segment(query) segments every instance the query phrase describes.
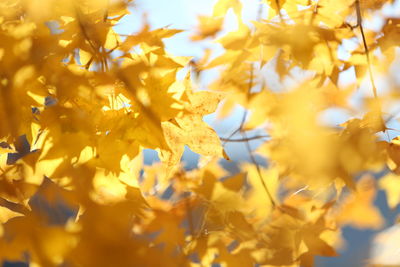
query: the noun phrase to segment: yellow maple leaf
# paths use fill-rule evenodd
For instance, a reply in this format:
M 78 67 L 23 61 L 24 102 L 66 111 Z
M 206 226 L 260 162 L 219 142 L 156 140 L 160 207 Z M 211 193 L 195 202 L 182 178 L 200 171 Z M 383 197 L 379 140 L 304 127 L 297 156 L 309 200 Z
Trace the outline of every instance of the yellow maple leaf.
M 360 228 L 364 228 L 379 229 L 383 224 L 384 220 L 378 208 L 372 205 L 375 199 L 376 193 L 376 187 L 374 178 L 368 175 L 366 175 L 361 178 L 357 184 L 357 191 L 347 197 L 343 204 L 343 205 L 337 216 L 337 219 L 339 223 L 344 225 L 348 224 Z M 368 214 L 368 216 L 364 215 Z
M 222 28 L 224 19 L 222 18 L 224 17 L 216 17 L 200 16 L 198 17 L 199 23 L 199 27 L 198 25 L 197 33 L 191 37 L 191 40 L 196 41 L 202 40 L 209 37 L 214 37 Z
M 219 102 L 222 98 L 221 94 L 206 91 L 192 92 L 188 90 L 187 93 L 187 101 L 185 105 L 186 110 L 183 115 L 169 121 L 162 122 L 162 126 L 169 149 L 161 149 L 159 153 L 161 160 L 171 167 L 178 163 L 183 153 L 184 145 L 186 145 L 195 152 L 205 156 L 223 157 L 227 157 L 216 132 L 203 121 L 203 116 L 211 113 L 215 111 Z M 187 76 L 186 84 L 189 81 Z
M 379 187 L 384 190 L 385 190 L 387 196 L 387 200 L 388 204 L 391 209 L 395 209 L 400 202 L 400 185 L 399 187 L 400 181 L 400 176 L 397 175 L 393 173 L 389 173 L 383 177 L 379 180 Z

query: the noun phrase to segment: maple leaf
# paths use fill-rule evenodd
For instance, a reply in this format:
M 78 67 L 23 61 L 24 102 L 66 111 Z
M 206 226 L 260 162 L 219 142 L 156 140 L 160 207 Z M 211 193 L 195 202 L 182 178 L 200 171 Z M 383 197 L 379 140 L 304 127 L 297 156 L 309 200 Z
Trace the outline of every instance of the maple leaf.
M 365 175 L 361 178 L 357 184 L 357 191 L 352 195 L 348 196 L 343 205 L 337 216 L 338 222 L 342 224 L 349 224 L 356 227 L 361 228 L 366 228 L 379 229 L 383 224 L 383 218 L 378 208 L 374 207 L 373 204 L 376 194 L 376 187 L 374 179 L 370 176 Z M 368 217 L 363 216 L 363 214 L 369 214 Z
M 382 177 L 379 181 L 379 187 L 385 191 L 387 195 L 387 201 L 390 208 L 393 209 L 397 207 L 397 206 L 400 202 L 400 190 L 398 184 L 399 179 L 398 175 L 391 173 L 390 173 Z
M 218 18 L 213 17 L 199 16 L 198 21 L 199 19 L 199 24 L 198 29 L 196 34 L 191 37 L 191 40 L 196 41 L 202 40 L 209 37 L 213 37 L 220 31 L 221 31 L 223 25 L 223 21 L 224 21 L 222 17 L 216 17 Z
M 256 21 L 247 23 L 247 14 L 242 14 L 245 0 L 217 0 L 211 13 L 200 16 L 190 38 L 203 44 L 216 38 L 221 49 L 208 49 L 201 60 L 171 55 L 164 41 L 184 31 L 167 27 L 154 29 L 145 15 L 140 30 L 128 35 L 119 34 L 117 27 L 132 10 L 141 7 L 129 0 L 31 0 L 7 0 L 0 3 L 0 261 L 29 261 L 29 265 L 46 266 L 73 265 L 80 266 L 210 266 L 216 264 L 223 266 L 313 266 L 315 256 L 337 256 L 335 249 L 340 247 L 340 229 L 346 225 L 362 228 L 378 228 L 385 222 L 374 202 L 377 190 L 374 178 L 365 175 L 356 182 L 359 175 L 369 171 L 382 171 L 386 166 L 392 171 L 379 180 L 379 187 L 385 190 L 389 207 L 394 208 L 399 204 L 398 174 L 400 169 L 399 138 L 383 141 L 398 101 L 397 83 L 374 83 L 375 72 L 386 79 L 396 66 L 396 48 L 399 41 L 398 18 L 384 16 L 381 10 L 395 8 L 393 0 L 264 0 L 260 2 Z M 222 145 L 217 132 L 204 122 L 204 117 L 216 111 L 218 106 L 221 119 L 237 112 L 237 105 L 245 109 L 235 133 L 241 133 L 244 138 L 227 137 Z M 244 142 L 253 164 L 237 163 L 236 173 L 224 169 L 218 161 L 227 157 L 224 148 L 225 142 Z M 183 82 L 179 77 L 192 65 L 196 74 L 219 71 L 216 79 L 200 90 L 193 90 L 189 71 Z M 185 146 L 201 156 L 197 167 L 189 171 L 184 168 L 181 159 Z M 162 162 L 145 167 L 142 154 L 144 149 L 156 150 Z M 233 11 L 238 28 L 220 37 L 226 17 Z M 364 93 L 364 75 L 368 72 L 374 98 Z M 346 117 L 335 118 L 335 126 L 324 118 L 333 111 Z M 267 132 L 268 138 L 247 135 L 248 130 Z M 383 20 L 382 29 L 367 27 L 377 18 Z M 257 153 L 268 162 L 268 167 L 260 166 L 253 153 Z M 253 142 L 257 138 L 260 145 L 253 151 Z M 354 71 L 355 79 L 346 78 Z
M 214 112 L 223 95 L 212 92 L 202 91 L 196 92 L 186 91 L 187 95 L 188 101 L 185 107 L 186 110 L 181 117 L 176 117 L 174 120 L 163 122 L 162 127 L 168 144 L 171 150 L 160 149 L 160 158 L 169 166 L 175 166 L 180 159 L 183 153 L 184 145 L 186 145 L 195 152 L 206 156 L 227 157 L 221 145 L 220 139 L 213 129 L 210 128 L 203 120 L 203 116 Z

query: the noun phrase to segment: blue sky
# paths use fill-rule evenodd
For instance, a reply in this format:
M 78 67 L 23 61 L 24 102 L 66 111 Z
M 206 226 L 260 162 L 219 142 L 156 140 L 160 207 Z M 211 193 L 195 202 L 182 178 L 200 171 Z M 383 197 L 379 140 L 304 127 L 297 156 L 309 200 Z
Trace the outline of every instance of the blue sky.
M 193 30 L 197 24 L 197 17 L 200 15 L 211 15 L 215 0 L 136 0 L 134 2 L 137 7 L 132 9 L 132 15 L 125 17 L 117 28 L 118 32 L 128 34 L 139 30 L 142 22 L 141 17 L 145 12 L 152 28 L 167 27 L 186 30 L 185 32 L 179 34 L 172 38 L 166 40 L 167 50 L 175 55 L 184 56 L 194 56 L 198 57 L 202 55 L 203 48 L 211 42 L 198 42 L 196 43 L 190 42 L 188 37 L 193 34 Z M 258 4 L 258 0 L 247 0 L 242 13 L 244 21 L 248 23 L 256 18 Z M 225 21 L 225 32 L 234 30 L 236 27 L 235 19 L 232 13 L 229 11 Z

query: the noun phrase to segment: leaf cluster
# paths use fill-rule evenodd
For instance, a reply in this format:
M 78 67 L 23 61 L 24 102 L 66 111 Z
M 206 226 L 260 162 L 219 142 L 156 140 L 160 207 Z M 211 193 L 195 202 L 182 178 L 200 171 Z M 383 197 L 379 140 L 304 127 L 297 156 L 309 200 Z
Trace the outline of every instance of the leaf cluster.
M 315 256 L 335 257 L 344 243 L 340 230 L 347 225 L 359 228 L 378 229 L 386 223 L 374 201 L 379 188 L 385 190 L 389 207 L 395 209 L 400 202 L 400 140 L 389 136 L 399 102 L 398 85 L 389 68 L 395 67 L 400 35 L 400 18 L 379 15 L 383 7 L 395 8 L 392 0 L 265 0 L 260 3 L 259 19 L 248 24 L 242 18 L 242 0 L 218 0 L 211 16 L 201 16 L 191 39 L 197 43 L 213 39 L 223 47 L 223 53 L 215 57 L 209 50 L 200 61 L 169 54 L 163 41 L 183 31 L 169 28 L 152 29 L 145 19 L 139 32 L 125 36 L 117 33 L 115 27 L 134 5 L 130 0 L 4 0 L 0 5 L 0 261 L 24 261 L 36 266 L 199 266 L 313 266 Z M 222 119 L 231 114 L 239 104 L 245 111 L 236 131 L 223 139 L 202 119 L 215 111 Z M 239 162 L 239 173 L 229 173 L 220 163 L 235 157 L 224 150 L 226 142 L 244 142 L 250 156 L 251 163 Z M 219 74 L 206 90 L 198 90 L 193 77 L 215 68 Z M 188 171 L 182 166 L 181 161 L 185 146 L 202 157 L 196 169 Z M 223 34 L 225 16 L 231 9 L 237 18 L 238 30 Z M 150 166 L 143 163 L 143 149 L 156 150 L 161 161 Z M 324 118 L 331 110 L 340 110 L 347 117 L 335 126 Z M 380 30 L 364 28 L 364 22 L 377 16 L 383 20 Z M 249 142 L 256 139 L 262 144 L 253 151 Z M 267 166 L 260 166 L 254 154 L 268 161 Z M 250 136 L 249 130 L 264 132 L 262 136 Z M 380 172 L 386 174 L 378 180 L 372 176 Z M 180 80 L 178 72 L 187 74 Z

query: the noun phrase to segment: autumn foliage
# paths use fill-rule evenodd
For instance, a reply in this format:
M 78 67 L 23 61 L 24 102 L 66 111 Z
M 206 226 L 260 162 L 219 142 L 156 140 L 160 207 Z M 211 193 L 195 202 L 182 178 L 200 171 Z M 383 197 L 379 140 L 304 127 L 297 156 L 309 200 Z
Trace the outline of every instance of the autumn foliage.
M 379 187 L 386 192 L 388 204 L 393 210 L 400 202 L 400 147 L 396 119 L 400 101 L 399 82 L 393 75 L 400 38 L 400 19 L 384 13 L 396 3 L 386 0 L 261 0 L 258 18 L 249 24 L 242 21 L 242 6 L 247 0 L 217 0 L 212 14 L 200 16 L 190 38 L 194 42 L 217 42 L 224 50 L 218 55 L 207 49 L 201 59 L 170 55 L 162 41 L 183 31 L 167 27 L 154 30 L 142 17 L 142 30 L 127 36 L 118 34 L 114 28 L 136 3 L 127 0 L 2 0 L 0 7 L 0 262 L 28 262 L 34 266 L 210 266 L 313 266 L 315 256 L 334 257 L 344 242 L 340 229 L 348 225 L 363 229 L 377 229 L 385 225 L 385 219 L 374 202 Z M 237 121 L 237 129 L 229 136 L 219 136 L 202 118 L 216 112 L 221 120 L 229 116 L 238 105 L 246 110 Z M 223 168 L 220 161 L 229 161 L 232 156 L 223 149 L 228 142 L 242 142 L 248 150 L 250 162 L 238 162 L 240 172 L 233 173 Z M 185 146 L 201 156 L 197 168 L 186 171 L 181 161 Z M 212 69 L 220 72 L 218 78 L 210 83 L 207 90 L 199 90 L 196 83 L 203 73 Z M 227 13 L 236 16 L 238 26 L 236 31 L 221 34 Z M 161 161 L 148 166 L 143 163 L 143 149 L 156 150 Z M 250 144 L 255 139 L 260 145 L 254 150 Z M 374 18 L 379 18 L 382 25 L 374 26 Z M 331 113 L 339 122 L 326 119 Z M 265 134 L 253 136 L 254 129 Z

